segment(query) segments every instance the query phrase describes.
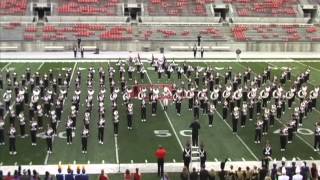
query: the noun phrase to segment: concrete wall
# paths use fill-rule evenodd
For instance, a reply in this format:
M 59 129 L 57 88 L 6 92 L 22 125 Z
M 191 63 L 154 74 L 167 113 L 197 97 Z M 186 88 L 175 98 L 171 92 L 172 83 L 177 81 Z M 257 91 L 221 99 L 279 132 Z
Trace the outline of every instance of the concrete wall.
M 202 45 L 205 46 L 229 46 L 232 52 L 239 48 L 244 51 L 283 51 L 312 52 L 318 52 L 320 49 L 320 42 L 228 42 L 203 42 Z M 87 46 L 97 46 L 103 51 L 141 51 L 144 49 L 148 49 L 152 51 L 157 51 L 160 47 L 164 47 L 167 52 L 170 48 L 170 46 L 193 46 L 195 42 L 193 41 L 177 41 L 173 42 L 165 41 L 120 41 L 116 42 L 110 41 L 83 41 L 83 44 Z M 75 42 L 62 42 L 64 41 L 55 42 L 31 41 L 27 42 L 1 42 L 0 45 L 1 47 L 6 46 L 17 46 L 19 51 L 44 51 L 44 46 L 64 46 L 66 51 L 71 51 L 73 46 Z

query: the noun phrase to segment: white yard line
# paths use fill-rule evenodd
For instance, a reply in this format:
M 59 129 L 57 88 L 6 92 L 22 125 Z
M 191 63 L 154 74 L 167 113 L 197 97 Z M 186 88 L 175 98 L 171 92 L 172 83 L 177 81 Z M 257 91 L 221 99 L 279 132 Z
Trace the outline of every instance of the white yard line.
M 117 136 L 114 136 L 115 148 L 116 159 L 116 163 L 119 164 L 119 151 L 118 144 L 118 140 Z
M 71 83 L 73 78 L 74 74 L 77 64 L 77 61 L 74 65 L 70 80 L 69 85 L 69 87 Z M 47 152 L 44 162 L 44 165 L 47 165 L 50 154 Z M 54 137 L 53 135 L 52 144 L 53 146 L 54 141 Z M 59 125 L 59 121 L 57 124 L 57 128 Z
M 171 120 L 168 115 L 166 111 L 164 111 L 166 117 L 171 127 L 172 131 L 173 131 L 176 138 L 178 142 L 181 149 L 183 150 L 184 148 L 179 138 L 173 125 Z M 152 81 L 149 76 L 148 72 L 146 72 L 147 77 L 150 83 L 152 84 Z M 161 101 L 160 102 L 160 103 L 162 107 L 163 109 L 164 107 Z
M 40 63 L 42 64 L 37 68 L 37 71 L 39 71 L 42 67 L 44 64 L 44 62 Z
M 11 62 L 7 63 L 1 70 L 1 72 L 6 69 L 6 68 L 12 64 Z
M 297 62 L 297 63 L 312 69 L 316 71 L 320 72 L 320 70 L 311 66 L 307 65 L 303 63 L 302 64 L 303 60 L 302 62 L 300 61 L 294 61 Z

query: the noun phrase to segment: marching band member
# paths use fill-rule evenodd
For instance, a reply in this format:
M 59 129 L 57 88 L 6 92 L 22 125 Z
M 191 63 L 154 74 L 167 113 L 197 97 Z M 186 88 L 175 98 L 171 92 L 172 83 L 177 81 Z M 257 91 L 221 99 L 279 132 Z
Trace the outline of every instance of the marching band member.
M 21 112 L 18 116 L 19 121 L 20 125 L 20 132 L 21 138 L 25 138 L 25 134 L 26 136 L 25 132 L 25 128 L 26 124 L 25 119 L 23 112 Z
M 269 129 L 269 125 L 270 111 L 268 108 L 266 108 L 263 115 L 263 135 L 267 135 Z
M 320 123 L 318 122 L 317 121 L 315 129 L 314 144 L 314 151 L 319 151 L 320 143 Z
M 185 168 L 189 169 L 189 167 L 191 160 L 191 155 L 192 151 L 191 153 L 191 148 L 189 143 L 187 143 L 187 144 L 183 151 L 183 155 L 184 167 L 187 167 Z
M 279 150 L 284 151 L 286 150 L 286 146 L 288 141 L 288 129 L 285 125 L 282 129 L 281 127 L 280 134 L 280 145 L 281 149 Z
M 89 131 L 88 129 L 84 128 L 82 132 L 81 138 L 82 148 L 82 152 L 83 154 L 87 154 L 87 146 L 88 142 L 86 141 L 88 141 Z
M 4 142 L 5 134 L 5 129 L 4 131 L 5 122 L 2 118 L 1 116 L 0 121 L 0 146 L 3 145 L 5 145 L 5 140 Z
M 193 88 L 190 89 L 185 91 L 187 92 L 185 93 L 186 95 L 187 100 L 188 98 L 188 107 L 189 111 L 191 111 L 193 107 L 194 95 Z
M 158 95 L 153 92 L 151 98 L 152 113 L 152 116 L 156 116 L 157 110 Z
M 202 144 L 201 143 L 199 152 L 200 158 L 200 165 L 201 167 L 205 167 L 205 163 L 207 159 L 207 153 L 204 149 L 204 145 Z
M 169 89 L 168 87 L 164 87 L 163 96 L 163 103 L 164 109 L 166 112 L 168 104 L 169 103 L 169 99 L 172 95 L 172 94 Z
M 255 128 L 255 143 L 260 143 L 261 141 L 262 135 L 262 131 L 263 121 L 259 120 L 257 120 Z
M 288 109 L 291 109 L 293 101 L 294 101 L 294 94 L 290 89 L 287 93 L 286 91 L 286 98 L 288 101 Z
M 146 103 L 144 99 L 142 99 L 141 104 L 141 120 L 142 122 L 146 122 L 146 116 L 147 118 L 146 113 Z
M 52 143 L 53 133 L 54 133 L 52 128 L 48 126 L 48 128 L 46 132 L 47 149 L 47 151 L 50 155 L 52 152 Z
M 37 145 L 36 141 L 37 137 L 36 138 L 37 132 L 37 125 L 38 127 L 37 121 L 33 120 L 32 121 L 30 131 L 31 138 L 31 142 L 32 146 L 36 146 Z
M 179 116 L 181 115 L 181 108 L 182 98 L 179 94 L 175 94 L 174 97 L 175 105 L 178 117 Z
M 214 104 L 212 104 L 209 106 L 208 117 L 209 123 L 209 127 L 212 127 L 213 125 L 213 117 L 215 109 L 216 109 Z
M 66 131 L 67 141 L 67 145 L 72 144 L 72 136 L 73 122 L 71 118 L 69 116 L 66 124 Z
M 98 136 L 99 144 L 103 144 L 104 138 L 104 134 L 105 120 L 105 119 L 101 117 L 99 118 L 98 127 Z
M 127 112 L 127 119 L 128 129 L 131 130 L 132 130 L 133 115 L 133 103 L 131 102 L 128 103 Z
M 244 102 L 242 106 L 241 113 L 241 123 L 240 121 L 241 128 L 244 128 L 246 124 L 247 115 L 248 107 L 246 102 Z
M 223 107 L 223 120 L 226 120 L 228 115 L 228 103 L 225 99 Z
M 271 127 L 275 126 L 274 125 L 276 114 L 277 112 L 276 113 L 277 110 L 276 105 L 272 104 L 274 105 L 271 105 L 270 120 L 269 122 Z
M 114 132 L 114 136 L 118 136 L 119 122 L 119 115 L 117 110 L 116 109 L 113 113 L 113 118 Z
M 134 73 L 135 69 L 133 66 L 129 66 L 128 69 L 128 76 L 129 80 L 132 80 L 133 76 L 133 71 Z
M 252 121 L 253 119 L 254 105 L 254 100 L 250 100 L 249 103 L 248 110 L 249 108 L 249 121 Z
M 3 95 L 3 100 L 5 103 L 5 110 L 8 111 L 10 106 L 12 95 L 11 93 L 13 92 L 9 89 L 7 89 L 5 93 Z
M 319 93 L 319 87 L 317 87 L 308 94 L 310 94 L 310 98 L 312 101 L 312 107 L 313 109 L 316 108 L 316 103 Z
M 15 155 L 17 154 L 16 149 L 16 130 L 13 124 L 11 124 L 11 126 L 9 130 L 9 154 L 11 155 Z
M 295 130 L 296 125 L 296 121 L 292 120 L 290 121 L 289 121 L 287 125 L 288 129 L 288 142 L 289 144 L 292 143 L 293 138 L 294 134 L 293 134 Z
M 199 110 L 200 106 L 199 108 L 200 104 L 200 103 L 198 99 L 195 99 L 193 107 L 193 111 L 194 119 L 199 119 Z
M 273 160 L 272 159 L 272 148 L 270 144 L 268 143 L 270 142 L 267 142 L 265 148 L 263 149 L 264 163 L 265 167 L 269 167 L 269 161 Z
M 240 115 L 239 110 L 240 109 L 236 106 L 235 108 L 234 106 L 234 109 L 232 113 L 233 117 L 232 118 L 232 122 L 233 132 L 234 134 L 237 133 L 238 127 L 238 123 Z

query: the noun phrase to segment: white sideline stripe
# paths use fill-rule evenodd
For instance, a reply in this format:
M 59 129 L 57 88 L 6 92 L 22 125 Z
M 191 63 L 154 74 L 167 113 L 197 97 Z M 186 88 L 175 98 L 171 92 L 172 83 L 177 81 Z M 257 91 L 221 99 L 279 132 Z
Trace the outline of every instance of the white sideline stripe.
M 1 70 L 1 72 L 6 69 L 6 68 L 12 64 L 11 62 L 7 63 Z
M 181 150 L 185 149 L 184 148 L 179 138 L 173 125 L 170 118 L 169 117 L 166 111 L 164 111 L 166 117 L 170 125 L 172 130 L 173 130 L 175 136 L 180 146 Z M 149 76 L 148 72 L 146 72 L 147 77 L 150 83 L 152 84 L 152 81 Z M 162 107 L 163 109 L 164 107 L 161 100 L 160 103 Z
M 218 162 L 218 159 L 216 158 L 214 158 L 215 162 Z
M 242 159 L 241 157 L 242 161 L 246 161 L 245 158 L 242 157 Z
M 40 63 L 42 64 L 37 68 L 37 71 L 39 71 L 42 67 L 44 64 L 44 62 Z
M 237 133 L 236 136 L 239 140 L 245 147 L 249 152 L 257 161 L 259 160 L 255 154 L 253 152 L 248 146 Z M 232 130 L 231 126 L 224 120 L 223 119 L 220 113 L 216 110 L 217 113 L 221 120 L 227 125 L 230 130 Z
M 315 160 L 314 159 L 311 155 L 310 158 L 311 160 Z
M 77 61 L 74 65 L 70 80 L 69 85 L 71 84 L 73 77 L 77 64 Z M 47 165 L 49 157 L 50 154 L 47 152 L 44 162 L 44 165 Z M 52 144 L 53 145 L 54 140 L 54 136 L 53 135 Z M 58 121 L 57 126 L 58 128 L 59 123 Z
M 114 62 L 118 62 L 118 59 L 110 59 L 108 60 L 104 58 L 103 59 L 95 58 L 89 59 L 91 58 L 83 59 L 71 59 L 65 58 L 57 59 L 59 58 L 56 58 L 52 59 L 45 59 L 46 63 L 64 63 L 69 62 L 73 63 L 77 62 L 81 63 L 102 62 L 108 62 L 106 63 Z M 232 58 L 224 59 L 218 58 L 202 59 L 196 60 L 191 58 L 174 58 L 175 63 L 176 62 L 184 62 L 188 59 L 187 63 L 188 62 L 200 62 L 198 63 L 205 62 L 234 62 L 238 63 L 240 61 L 237 61 Z M 319 60 L 307 60 L 301 61 L 297 60 L 279 59 L 276 60 L 272 59 L 241 59 L 240 63 L 241 62 L 319 62 Z M 28 60 L 28 63 L 42 63 L 44 59 L 23 59 L 6 59 L 5 61 L 1 60 L 0 61 L 1 62 L 20 63 L 24 60 Z M 143 58 L 142 57 L 141 62 L 147 63 L 149 62 L 147 58 Z M 168 62 L 172 61 L 170 57 L 166 57 Z
M 116 159 L 116 163 L 119 164 L 119 154 L 118 149 L 119 151 L 118 146 L 118 140 L 116 136 L 114 136 L 115 148 Z

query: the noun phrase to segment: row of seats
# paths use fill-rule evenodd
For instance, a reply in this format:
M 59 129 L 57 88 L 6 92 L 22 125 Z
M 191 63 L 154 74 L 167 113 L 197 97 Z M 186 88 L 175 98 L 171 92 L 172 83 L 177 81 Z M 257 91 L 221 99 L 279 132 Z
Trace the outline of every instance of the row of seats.
M 320 27 L 309 25 L 304 26 L 294 25 L 279 25 L 275 24 L 267 25 L 235 25 L 231 27 L 217 26 L 164 26 L 166 25 L 155 26 L 141 25 L 134 29 L 129 25 L 114 25 L 92 24 L 62 24 L 58 25 L 48 24 L 42 27 L 38 27 L 32 24 L 24 25 L 13 22 L 8 24 L 2 24 L 0 27 L 0 40 L 5 41 L 17 40 L 15 41 L 25 40 L 62 41 L 60 40 L 72 41 L 78 38 L 82 38 L 84 40 L 111 40 L 116 41 L 127 40 L 131 40 L 135 39 L 148 41 L 157 40 L 175 41 L 177 40 L 182 41 L 186 40 L 191 41 L 196 41 L 197 36 L 201 35 L 203 41 L 225 41 L 229 39 L 233 39 L 236 41 L 280 41 L 284 42 L 289 41 L 320 41 Z M 228 31 L 231 31 L 231 38 Z M 133 34 L 137 34 L 139 36 L 133 36 Z
M 230 3 L 235 7 L 236 11 L 239 16 L 261 17 L 275 16 L 280 17 L 278 16 L 287 17 L 293 17 L 297 16 L 297 10 L 295 6 L 299 4 L 299 0 L 223 0 L 224 3 Z
M 26 15 L 27 3 L 28 5 L 27 0 L 1 0 L 0 3 L 0 16 L 9 15 Z
M 212 3 L 215 1 L 213 0 L 195 0 L 197 1 L 191 0 L 149 0 L 148 2 L 148 6 L 147 11 L 150 16 L 202 16 L 207 16 L 207 14 L 205 6 L 207 3 Z
M 282 42 L 291 41 L 319 41 L 320 39 L 320 31 L 319 27 L 313 26 L 286 25 L 237 25 L 233 27 L 232 26 L 231 32 L 232 31 L 234 39 L 237 41 L 264 41 L 268 40 L 273 41 L 284 41 Z
M 151 27 L 147 26 L 145 27 L 140 27 L 140 32 L 142 32 L 139 37 L 142 40 L 192 40 L 196 40 L 197 36 L 201 35 L 202 39 L 207 40 L 226 40 L 226 38 L 223 34 L 223 30 L 219 27 L 189 27 L 185 26 L 175 27 Z
M 96 15 L 111 16 L 120 15 L 117 11 L 117 6 L 120 1 L 118 0 L 110 0 L 106 1 L 94 0 L 60 0 L 57 10 L 60 15 Z

